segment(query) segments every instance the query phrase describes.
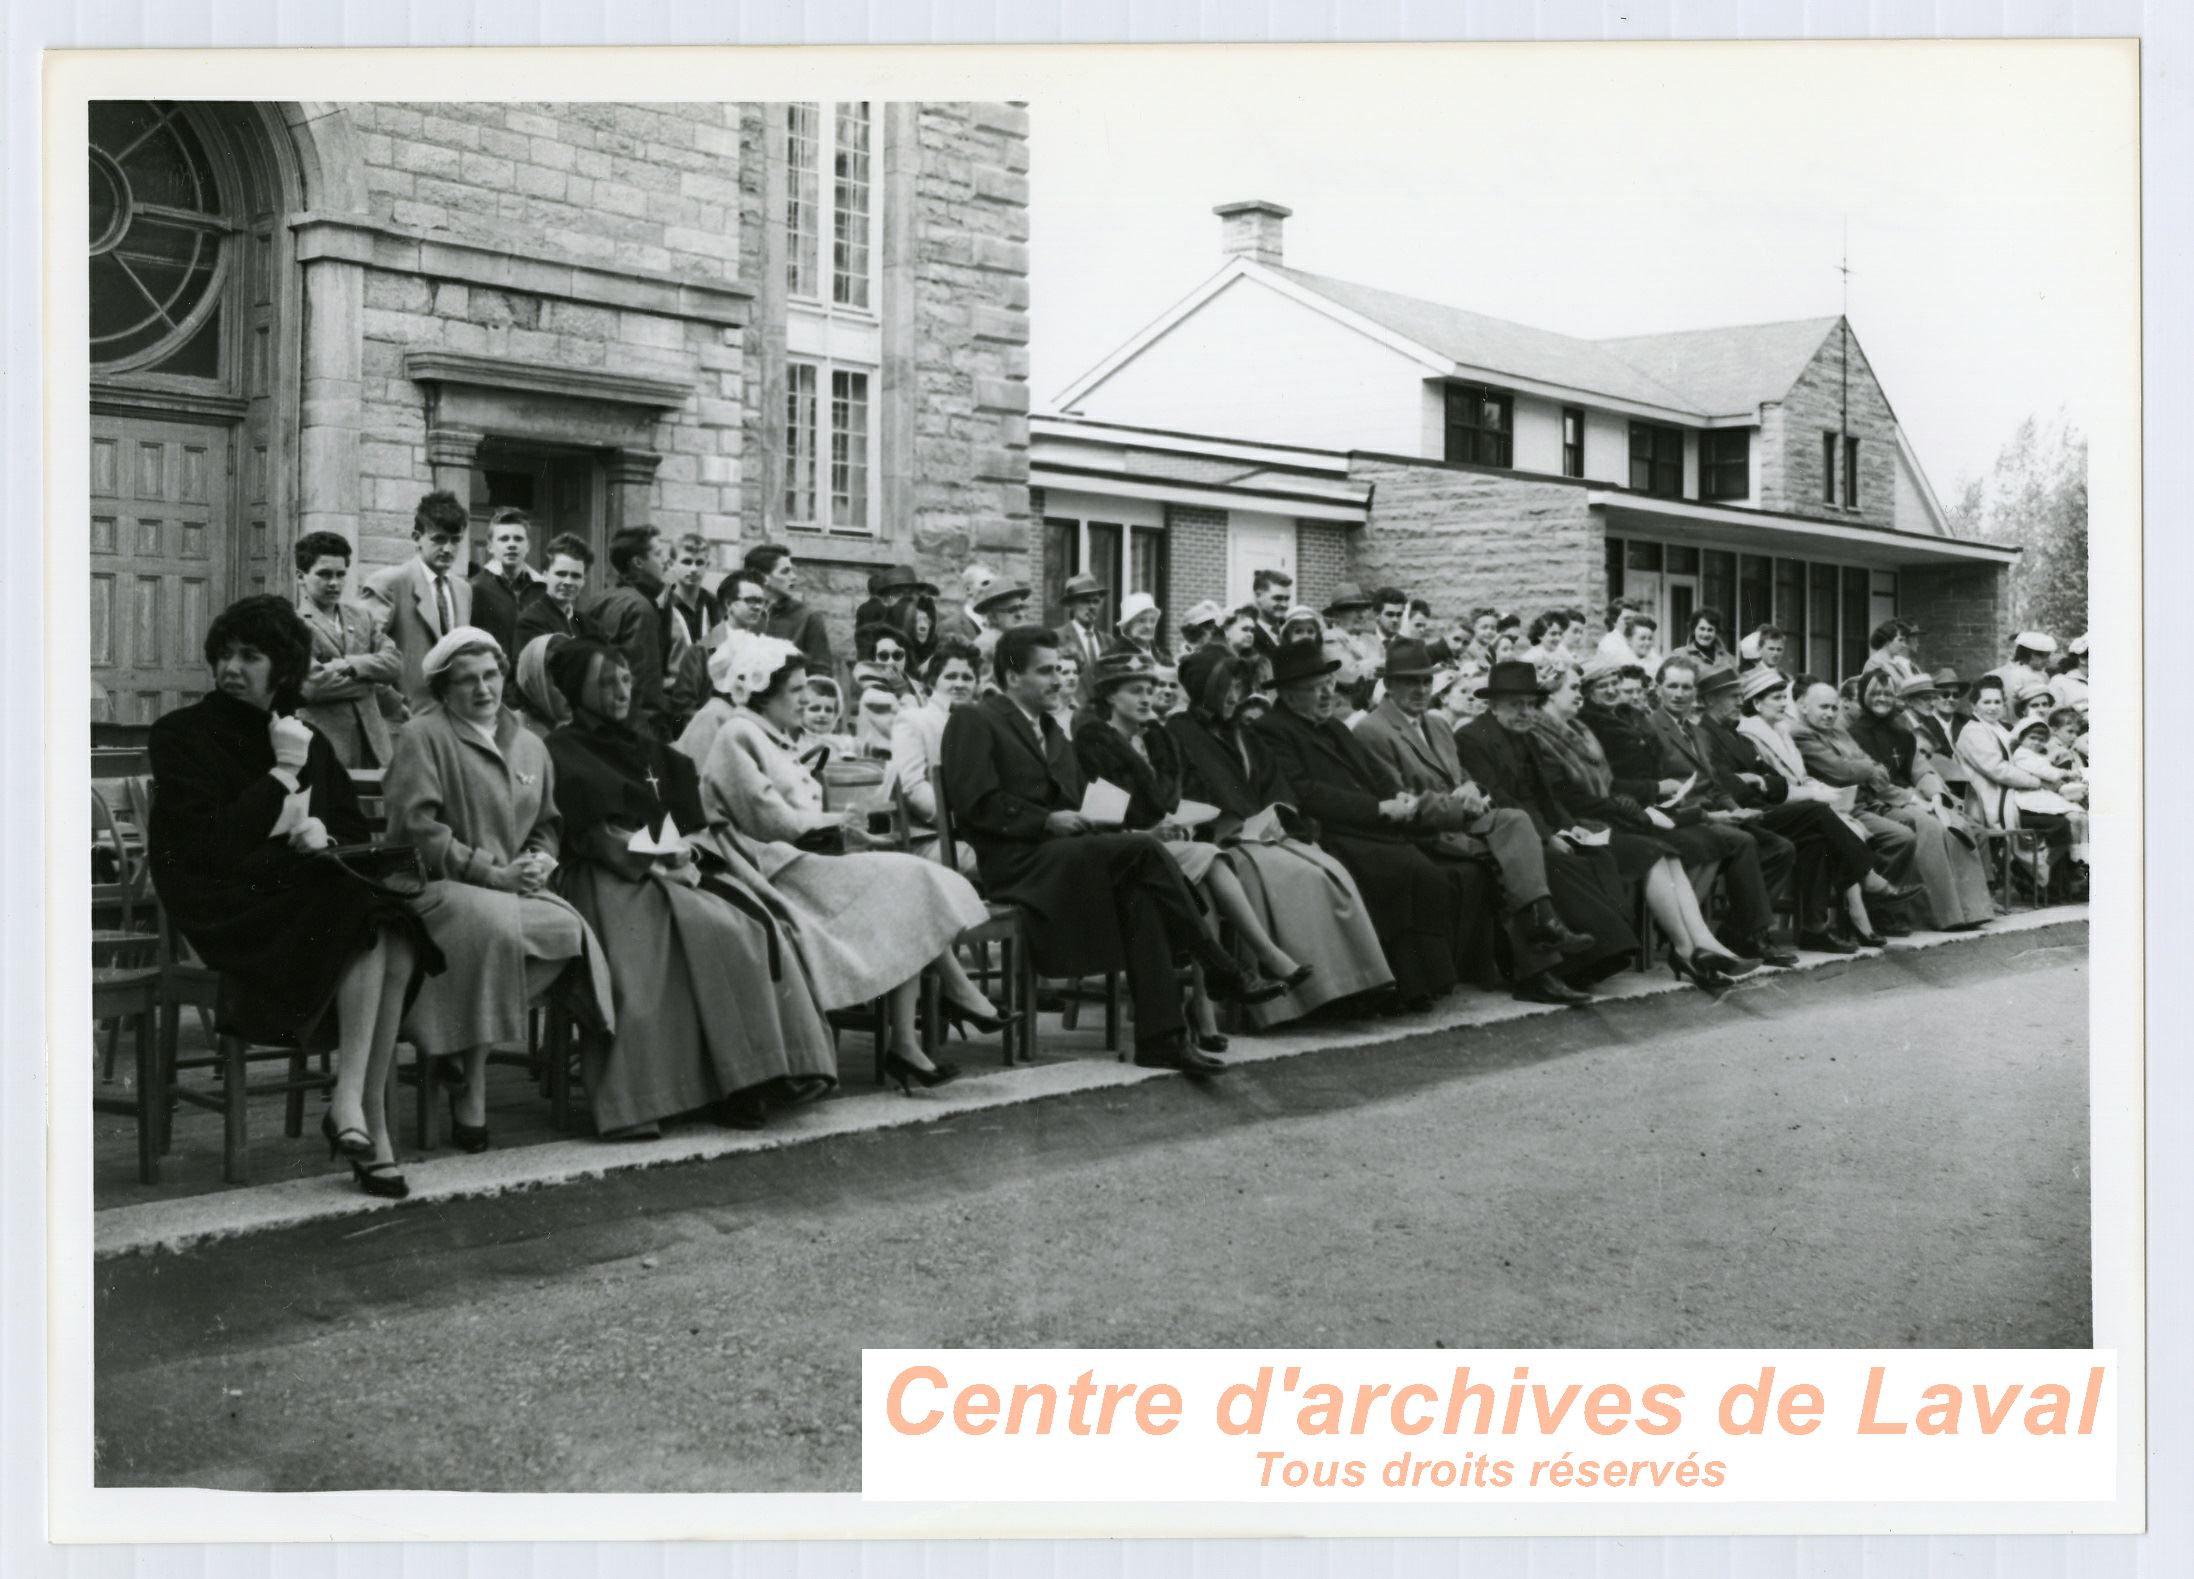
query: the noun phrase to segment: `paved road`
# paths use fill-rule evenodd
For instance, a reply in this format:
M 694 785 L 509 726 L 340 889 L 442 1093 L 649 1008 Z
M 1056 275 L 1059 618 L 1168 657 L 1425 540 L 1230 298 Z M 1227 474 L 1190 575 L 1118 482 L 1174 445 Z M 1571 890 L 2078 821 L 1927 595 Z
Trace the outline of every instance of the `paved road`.
M 831 1490 L 857 1487 L 860 1345 L 1748 1346 L 2070 1346 L 2090 1335 L 2084 926 L 1889 957 L 1745 988 L 1718 1005 L 1693 995 L 1250 1068 L 1207 1090 L 1169 1081 L 773 1153 L 103 1264 L 99 1276 L 96 1419 L 101 1482 L 299 1489 L 402 1486 L 490 1490 Z

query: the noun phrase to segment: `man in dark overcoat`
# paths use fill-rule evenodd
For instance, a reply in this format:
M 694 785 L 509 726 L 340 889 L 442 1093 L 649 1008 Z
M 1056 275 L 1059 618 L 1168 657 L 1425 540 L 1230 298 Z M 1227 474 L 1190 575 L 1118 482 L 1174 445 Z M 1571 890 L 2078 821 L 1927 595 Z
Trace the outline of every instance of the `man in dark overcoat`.
M 1549 883 L 1576 884 L 1580 892 L 1597 896 L 1600 906 L 1624 917 L 1629 911 L 1627 893 L 1609 849 L 1574 845 L 1556 836 L 1581 820 L 1560 800 L 1534 741 L 1520 724 L 1512 729 L 1499 715 L 1501 710 L 1489 705 L 1488 710 L 1457 730 L 1454 739 L 1460 766 L 1497 805 L 1526 811 L 1549 852 Z M 1491 705 L 1505 698 L 1541 699 L 1545 694 L 1532 663 L 1506 661 L 1495 664 L 1476 696 Z M 1599 938 L 1603 924 L 1596 922 L 1591 930 Z M 1636 939 L 1625 920 L 1623 933 Z
M 989 899 L 1021 906 L 1032 915 L 1031 944 L 1037 968 L 1046 975 L 1073 977 L 1126 970 L 1133 1007 L 1137 1064 L 1205 1075 L 1227 1067 L 1189 1044 L 1174 961 L 1188 955 L 1203 967 L 1207 991 L 1223 999 L 1241 1000 L 1248 989 L 1236 965 L 1204 931 L 1180 868 L 1152 834 L 1100 831 L 1079 812 L 1086 789 L 1073 746 L 1052 715 L 1062 685 L 1056 634 L 1046 627 L 1023 625 L 1002 632 L 992 658 L 998 690 L 951 712 L 941 746 L 942 793 L 959 836 L 972 846 Z
M 1493 880 L 1489 867 L 1435 861 L 1415 844 L 1410 828 L 1419 799 L 1336 718 L 1328 716 L 1340 663 L 1311 643 L 1288 643 L 1278 649 L 1273 670 L 1280 703 L 1252 726 L 1297 794 L 1300 810 L 1317 821 L 1318 840 L 1356 879 L 1395 977 L 1395 991 L 1404 1009 L 1422 1008 L 1464 979 L 1489 985 L 1497 976 L 1491 952 Z

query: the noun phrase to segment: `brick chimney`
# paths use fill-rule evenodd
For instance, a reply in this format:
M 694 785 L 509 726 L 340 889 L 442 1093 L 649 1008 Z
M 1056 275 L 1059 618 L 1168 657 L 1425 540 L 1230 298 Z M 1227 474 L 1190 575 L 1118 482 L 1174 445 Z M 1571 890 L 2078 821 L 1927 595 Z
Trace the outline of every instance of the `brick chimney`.
M 1283 263 L 1282 222 L 1293 213 L 1289 208 L 1264 200 L 1248 200 L 1219 205 L 1212 211 L 1222 219 L 1222 254 L 1227 257 L 1246 256 L 1260 263 L 1277 266 Z

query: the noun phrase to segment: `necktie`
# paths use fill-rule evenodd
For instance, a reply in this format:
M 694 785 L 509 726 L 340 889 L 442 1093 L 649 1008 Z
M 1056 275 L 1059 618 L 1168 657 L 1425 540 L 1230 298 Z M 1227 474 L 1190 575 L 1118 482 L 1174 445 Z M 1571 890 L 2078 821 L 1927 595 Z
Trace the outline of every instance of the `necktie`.
M 438 575 L 435 580 L 437 603 L 442 632 L 446 634 L 454 628 L 455 622 L 449 589 L 445 577 Z

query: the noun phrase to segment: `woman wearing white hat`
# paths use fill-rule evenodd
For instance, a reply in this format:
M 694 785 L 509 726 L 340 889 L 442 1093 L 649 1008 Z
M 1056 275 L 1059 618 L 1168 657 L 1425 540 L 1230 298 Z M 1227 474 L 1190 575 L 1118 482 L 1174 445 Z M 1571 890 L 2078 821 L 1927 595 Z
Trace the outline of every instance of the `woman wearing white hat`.
M 796 754 L 790 733 L 805 684 L 805 659 L 798 647 L 773 637 L 734 633 L 725 685 L 737 708 L 717 734 L 701 772 L 701 795 L 712 833 L 762 873 L 795 918 L 795 935 L 820 1007 L 829 1012 L 887 1000 L 892 1037 L 883 1068 L 903 1089 L 941 1085 L 958 1075 L 955 1066 L 930 1061 L 916 1033 L 915 1012 L 922 971 L 934 967 L 942 979 L 944 1016 L 989 1035 L 1006 1023 L 958 963 L 951 944 L 961 931 L 986 919 L 987 908 L 968 880 L 951 868 L 896 849 L 868 832 L 866 813 L 825 811 L 821 787 Z
M 588 1035 L 613 1030 L 611 983 L 599 944 L 576 910 L 547 886 L 559 860 L 561 820 L 554 797 L 555 773 L 545 744 L 504 706 L 505 658 L 494 638 L 482 628 L 461 625 L 442 636 L 420 667 L 433 704 L 407 722 L 396 742 L 384 786 L 390 839 L 419 849 L 430 881 L 414 906 L 449 965 L 446 973 L 428 979 L 404 1020 L 405 1034 L 426 1054 L 461 1058 L 464 1082 L 449 1091 L 453 1140 L 462 1151 L 481 1152 L 491 1143 L 485 1107 L 486 1059 L 492 1046 L 527 1043 L 530 1009 L 553 991 Z
M 1114 637 L 1106 649 L 1106 655 L 1126 651 L 1138 652 L 1156 662 L 1170 661 L 1158 645 L 1157 634 L 1163 612 L 1152 595 L 1142 591 L 1133 591 L 1123 597 Z

